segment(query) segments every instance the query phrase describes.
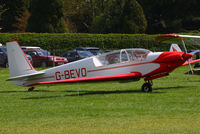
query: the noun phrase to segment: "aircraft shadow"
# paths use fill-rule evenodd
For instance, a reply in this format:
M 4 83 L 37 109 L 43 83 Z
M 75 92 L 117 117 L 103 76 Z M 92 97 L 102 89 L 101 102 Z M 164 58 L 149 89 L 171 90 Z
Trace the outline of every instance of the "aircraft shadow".
M 175 89 L 179 89 L 188 88 L 197 87 L 195 86 L 176 86 L 174 87 L 167 87 L 157 88 L 153 88 L 153 90 L 164 90 Z
M 75 90 L 58 91 L 41 90 L 36 90 L 32 91 L 32 93 L 37 92 L 46 93 L 44 92 L 49 93 L 53 92 L 56 93 L 62 93 L 63 94 L 62 95 L 47 96 L 42 96 L 32 97 L 20 98 L 24 100 L 39 99 L 48 99 L 53 98 L 70 97 L 78 97 L 82 96 L 97 95 L 114 94 L 123 94 L 128 93 L 132 94 L 135 93 L 140 94 L 138 93 L 145 94 L 140 90 L 121 90 L 105 91 L 96 91 L 80 90 L 81 91 Z M 196 86 L 175 86 L 173 87 L 165 87 L 157 88 L 153 88 L 153 92 L 149 94 L 159 94 L 164 93 L 166 92 L 161 92 L 159 91 L 158 93 L 158 90 L 163 90 L 176 89 L 191 88 Z M 0 91 L 0 94 L 19 93 L 30 93 L 27 91 Z M 68 93 L 66 94 L 63 95 L 64 92 L 65 93 Z
M 21 92 L 22 93 L 27 91 L 0 91 L 0 93 L 4 94 L 3 93 L 5 94 L 8 93 L 20 93 Z
M 117 94 L 132 93 L 144 93 L 139 90 L 130 90 L 118 91 L 120 90 L 112 91 L 85 91 L 81 90 L 83 91 L 63 91 L 66 93 L 73 93 L 71 94 L 56 96 L 45 96 L 35 97 L 21 98 L 25 100 L 32 99 L 45 99 L 54 98 L 69 97 L 78 97 L 85 96 L 94 95 L 98 95 L 113 94 Z M 154 94 L 159 93 L 161 92 L 152 92 Z
M 0 91 L 0 95 L 2 92 L 2 94 L 11 93 L 24 93 L 29 91 Z M 53 91 L 45 90 L 36 90 L 33 92 L 51 92 Z
M 81 91 L 73 90 L 69 90 L 65 91 L 61 91 L 60 92 L 67 93 L 73 93 L 71 94 L 62 95 L 48 96 L 44 96 L 34 97 L 20 98 L 24 100 L 39 99 L 48 99 L 53 98 L 70 97 L 78 97 L 82 96 L 97 95 L 114 94 L 120 94 L 131 93 L 129 94 L 134 93 L 138 93 L 145 94 L 140 90 L 122 90 L 106 91 L 96 91 L 80 90 Z M 187 88 L 190 86 L 178 86 L 174 87 L 154 88 L 152 93 L 149 94 L 161 94 L 166 92 L 158 92 L 156 91 L 161 90 L 178 89 Z M 35 90 L 37 91 L 33 91 L 36 92 L 40 92 L 40 90 Z M 48 91 L 51 92 L 59 92 L 59 91 Z

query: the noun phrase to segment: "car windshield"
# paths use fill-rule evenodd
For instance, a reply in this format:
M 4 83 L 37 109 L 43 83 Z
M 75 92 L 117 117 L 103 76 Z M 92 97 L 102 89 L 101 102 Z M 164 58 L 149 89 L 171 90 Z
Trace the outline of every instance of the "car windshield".
M 84 58 L 89 57 L 94 55 L 90 52 L 88 51 L 87 51 L 77 51 L 77 52 L 81 58 Z
M 43 54 L 47 56 L 50 56 L 51 54 L 49 51 L 45 50 L 43 50 Z
M 50 56 L 50 52 L 49 52 L 46 50 L 37 50 L 38 55 L 41 56 Z

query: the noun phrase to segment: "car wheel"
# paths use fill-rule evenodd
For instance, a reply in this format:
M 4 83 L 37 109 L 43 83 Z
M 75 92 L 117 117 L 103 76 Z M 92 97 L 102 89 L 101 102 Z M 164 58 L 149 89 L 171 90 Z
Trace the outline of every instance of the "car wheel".
M 40 66 L 43 67 L 47 67 L 47 63 L 43 61 L 44 62 L 41 62 Z
M 4 65 L 5 68 L 9 68 L 9 66 L 8 62 L 5 62 Z

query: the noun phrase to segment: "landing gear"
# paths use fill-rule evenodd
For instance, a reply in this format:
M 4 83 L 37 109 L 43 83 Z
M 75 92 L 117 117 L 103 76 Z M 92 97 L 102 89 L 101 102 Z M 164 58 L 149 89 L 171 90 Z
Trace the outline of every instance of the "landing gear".
M 152 92 L 152 88 L 153 82 L 151 81 L 147 81 L 149 82 L 144 83 L 142 87 L 142 92 L 147 92 L 145 93 L 149 92 Z
M 34 90 L 34 87 L 31 87 L 27 90 L 30 92 Z

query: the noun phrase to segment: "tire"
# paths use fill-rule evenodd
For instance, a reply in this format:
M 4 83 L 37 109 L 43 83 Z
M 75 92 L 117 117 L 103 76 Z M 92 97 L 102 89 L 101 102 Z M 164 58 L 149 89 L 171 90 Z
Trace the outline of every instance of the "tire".
M 47 63 L 43 61 L 42 63 L 41 61 L 40 67 L 47 67 Z
M 152 87 L 150 83 L 144 83 L 142 87 L 142 92 L 147 92 L 145 93 L 149 92 L 152 92 Z
M 30 87 L 28 90 L 28 92 L 30 92 L 34 90 L 34 87 Z
M 4 63 L 4 67 L 6 68 L 9 68 L 9 65 L 7 61 Z

